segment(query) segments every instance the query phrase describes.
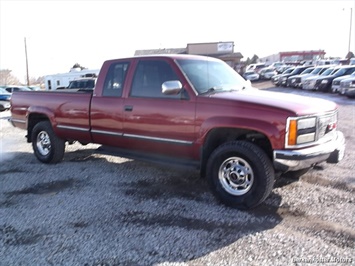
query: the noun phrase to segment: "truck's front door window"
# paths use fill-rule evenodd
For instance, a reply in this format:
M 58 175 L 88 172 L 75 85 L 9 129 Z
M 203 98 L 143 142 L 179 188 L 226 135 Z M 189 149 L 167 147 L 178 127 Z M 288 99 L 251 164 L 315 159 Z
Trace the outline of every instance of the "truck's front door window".
M 128 62 L 119 62 L 121 63 L 112 64 L 109 69 L 106 77 L 103 89 L 103 96 L 107 96 L 120 97 L 122 96 L 123 87 L 126 75 L 128 68 Z
M 160 98 L 181 98 L 180 94 L 176 95 L 166 95 L 162 93 L 162 85 L 165 81 L 178 80 L 178 78 L 176 74 L 168 62 L 161 60 L 143 60 L 138 63 L 134 76 L 132 83 L 132 86 L 130 96 L 135 97 Z

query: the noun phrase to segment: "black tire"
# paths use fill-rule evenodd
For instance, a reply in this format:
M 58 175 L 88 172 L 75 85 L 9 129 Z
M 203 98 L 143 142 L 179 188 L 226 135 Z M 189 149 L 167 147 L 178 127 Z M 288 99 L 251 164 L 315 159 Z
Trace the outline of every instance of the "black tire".
M 225 205 L 243 210 L 251 209 L 262 203 L 270 194 L 273 188 L 275 176 L 274 170 L 270 160 L 262 149 L 251 143 L 244 141 L 232 141 L 221 145 L 212 153 L 207 163 L 207 180 L 216 198 L 221 201 Z
M 36 124 L 33 129 L 31 136 L 32 145 L 34 153 L 38 160 L 44 163 L 56 163 L 60 162 L 63 158 L 65 149 L 65 141 L 56 136 L 49 121 L 43 121 Z

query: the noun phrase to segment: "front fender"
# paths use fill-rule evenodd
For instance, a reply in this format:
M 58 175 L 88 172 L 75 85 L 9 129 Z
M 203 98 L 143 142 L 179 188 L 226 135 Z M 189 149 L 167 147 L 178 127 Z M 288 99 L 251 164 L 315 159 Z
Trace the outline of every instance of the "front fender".
M 254 131 L 262 134 L 266 136 L 269 140 L 271 144 L 273 149 L 282 149 L 284 146 L 285 124 L 274 122 L 265 121 L 265 119 L 262 120 L 257 118 L 231 117 L 227 117 L 215 116 L 217 117 L 212 117 L 206 120 L 201 124 L 197 141 L 202 145 L 207 135 L 212 129 L 221 128 L 242 129 Z

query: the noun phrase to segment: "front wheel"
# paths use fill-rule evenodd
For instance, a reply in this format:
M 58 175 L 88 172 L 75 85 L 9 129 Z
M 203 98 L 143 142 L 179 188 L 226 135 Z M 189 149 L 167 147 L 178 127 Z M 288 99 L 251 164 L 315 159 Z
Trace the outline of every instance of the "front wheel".
M 255 207 L 264 201 L 271 193 L 274 183 L 274 170 L 270 160 L 262 149 L 251 143 L 244 141 L 234 141 L 220 145 L 211 155 L 207 164 L 207 180 L 216 197 L 223 203 L 228 206 L 234 207 L 243 210 Z
M 44 163 L 56 163 L 60 162 L 63 158 L 65 149 L 65 141 L 56 136 L 52 128 L 51 124 L 47 121 L 38 122 L 34 127 L 31 135 L 32 145 L 34 153 L 38 160 Z

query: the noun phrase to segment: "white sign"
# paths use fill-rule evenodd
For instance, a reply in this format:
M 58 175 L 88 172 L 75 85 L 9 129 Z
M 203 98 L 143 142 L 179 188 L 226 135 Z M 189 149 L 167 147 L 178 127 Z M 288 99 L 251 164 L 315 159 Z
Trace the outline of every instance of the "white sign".
M 218 43 L 217 46 L 217 51 L 220 52 L 233 52 L 233 43 L 231 42 L 226 42 L 222 43 Z

